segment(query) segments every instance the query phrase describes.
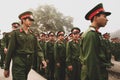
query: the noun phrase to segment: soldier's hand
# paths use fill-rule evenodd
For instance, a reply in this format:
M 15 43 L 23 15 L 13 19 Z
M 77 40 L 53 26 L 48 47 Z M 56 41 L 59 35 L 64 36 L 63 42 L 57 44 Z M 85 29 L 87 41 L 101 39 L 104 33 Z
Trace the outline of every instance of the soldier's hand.
M 73 68 L 71 64 L 69 67 L 68 65 L 68 70 L 71 71 L 73 70 Z
M 49 60 L 46 60 L 47 63 L 49 63 Z
M 60 67 L 60 63 L 56 63 L 56 66 L 59 67 Z
M 7 79 L 9 76 L 9 70 L 4 70 L 4 75 Z
M 4 48 L 4 53 L 6 54 L 8 49 L 6 48 Z
M 44 60 L 42 61 L 43 67 L 44 68 L 48 67 L 47 66 L 46 60 L 45 62 Z

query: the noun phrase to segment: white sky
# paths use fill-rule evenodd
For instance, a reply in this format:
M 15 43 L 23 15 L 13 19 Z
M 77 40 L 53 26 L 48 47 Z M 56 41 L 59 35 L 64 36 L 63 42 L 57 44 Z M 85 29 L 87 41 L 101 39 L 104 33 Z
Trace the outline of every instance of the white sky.
M 113 32 L 118 30 L 119 28 L 120 30 L 120 14 L 119 16 L 120 12 L 120 0 L 1 0 L 0 5 L 0 27 L 1 33 L 4 32 L 10 32 L 11 30 L 11 23 L 14 22 L 19 21 L 18 16 L 20 14 L 25 11 L 26 11 L 31 8 L 34 9 L 36 9 L 38 6 L 47 4 L 52 5 L 57 9 L 58 9 L 58 11 L 62 13 L 66 16 L 70 16 L 74 18 L 73 26 L 78 27 L 82 30 L 80 31 L 85 31 L 88 27 L 90 25 L 90 21 L 85 20 L 85 18 L 84 17 L 86 13 L 99 3 L 103 3 L 104 9 L 107 11 L 113 12 L 112 13 L 111 15 L 107 17 L 109 21 L 108 22 L 106 26 L 107 27 L 105 27 L 99 30 L 103 33 L 108 32 Z

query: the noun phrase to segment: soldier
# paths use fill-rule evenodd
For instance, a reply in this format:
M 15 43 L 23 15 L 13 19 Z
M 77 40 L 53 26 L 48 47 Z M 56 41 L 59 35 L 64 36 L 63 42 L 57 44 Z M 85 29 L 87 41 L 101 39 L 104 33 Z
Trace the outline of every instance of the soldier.
M 72 40 L 67 43 L 66 50 L 66 59 L 67 69 L 68 73 L 67 71 L 68 76 L 68 80 L 82 80 L 80 78 L 81 70 L 81 66 L 82 66 L 79 58 L 80 56 L 81 50 L 80 45 L 81 47 L 80 40 L 81 42 L 80 37 L 80 29 L 76 27 L 75 27 L 71 30 L 72 36 Z
M 105 12 L 104 8 L 103 7 L 102 3 L 101 3 L 97 5 L 86 14 L 85 18 L 86 20 L 90 20 L 91 22 L 91 24 L 89 28 L 86 32 L 83 33 L 82 38 L 83 38 L 82 43 L 82 59 L 81 59 L 83 63 L 81 76 L 81 80 L 108 80 L 108 72 L 106 68 L 108 64 L 106 59 L 104 50 L 103 49 L 102 42 L 103 44 L 102 39 L 103 39 L 101 33 L 97 30 L 100 30 L 98 29 L 105 26 L 108 20 L 107 17 L 108 16 L 112 13 L 108 12 Z
M 55 33 L 53 32 L 49 32 L 48 34 L 49 40 L 46 42 L 45 47 L 45 53 L 46 61 L 48 66 L 47 67 L 47 72 L 48 80 L 54 80 L 55 79 L 54 76 L 55 66 L 54 53 L 54 49 L 55 37 Z
M 120 44 L 119 39 L 120 38 L 116 37 L 111 39 L 112 41 L 112 53 L 114 57 L 115 62 L 116 61 L 119 61 L 120 63 Z
M 18 22 L 14 22 L 10 25 L 12 25 L 12 31 L 10 32 L 5 34 L 4 38 L 3 36 L 4 47 L 4 51 L 5 55 L 7 52 L 8 46 L 11 36 L 12 35 L 10 35 L 13 30 L 16 30 L 19 26 L 20 28 L 20 24 Z
M 36 52 L 40 58 L 41 57 L 42 62 L 44 66 L 45 69 L 46 65 L 46 61 L 45 63 L 44 58 L 42 51 L 41 53 L 41 47 L 40 49 L 39 42 L 38 43 L 37 39 L 33 33 L 30 29 L 30 25 L 31 26 L 33 21 L 34 21 L 32 12 L 28 11 L 25 12 L 19 15 L 19 19 L 20 19 L 22 24 L 20 29 L 14 30 L 11 34 L 11 38 L 9 44 L 8 51 L 6 57 L 5 65 L 4 74 L 5 77 L 9 77 L 10 69 L 9 71 L 10 66 L 11 58 L 13 62 L 12 63 L 12 77 L 13 79 L 11 80 L 27 80 L 28 74 L 30 70 L 33 63 L 32 64 L 33 58 L 33 56 Z
M 46 69 L 43 68 L 43 64 L 41 62 L 39 57 L 37 57 L 37 72 L 41 74 L 42 76 L 46 77 Z M 46 34 L 42 32 L 41 34 L 40 32 L 39 38 L 40 36 L 39 43 L 40 45 L 44 54 L 44 59 L 45 57 L 45 48 L 46 38 Z
M 17 22 L 13 22 L 12 25 L 12 30 L 16 30 L 16 29 L 20 28 L 20 24 Z
M 1 69 L 4 69 L 4 65 L 5 57 L 4 51 L 3 42 L 1 38 L 0 41 L 0 65 Z
M 65 72 L 66 66 L 66 44 L 64 38 L 64 36 L 65 32 L 63 31 L 58 31 L 57 34 L 57 40 L 54 47 L 55 55 L 55 79 L 58 80 L 65 80 L 65 74 L 66 70 Z
M 112 52 L 112 48 L 111 43 L 109 39 L 110 39 L 110 33 L 107 33 L 103 34 L 103 41 L 104 41 L 102 45 L 104 46 L 104 50 L 106 58 L 109 64 L 108 68 L 109 67 L 110 67 L 114 64 L 111 62 Z

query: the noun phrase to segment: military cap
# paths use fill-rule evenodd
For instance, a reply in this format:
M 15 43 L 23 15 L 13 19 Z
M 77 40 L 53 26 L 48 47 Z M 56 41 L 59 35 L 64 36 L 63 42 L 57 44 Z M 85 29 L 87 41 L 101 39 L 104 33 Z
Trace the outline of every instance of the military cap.
M 103 34 L 103 36 L 110 35 L 110 33 L 107 33 L 107 32 Z
M 48 36 L 55 36 L 55 33 L 51 31 L 48 33 Z
M 86 20 L 91 20 L 95 15 L 100 14 L 106 14 L 104 15 L 108 16 L 112 13 L 110 12 L 106 12 L 103 7 L 103 5 L 104 4 L 100 3 L 97 5 L 86 14 L 85 17 Z
M 82 31 L 80 34 L 80 37 L 83 33 Z
M 40 35 L 40 37 L 46 36 L 47 35 L 43 32 L 41 32 Z
M 28 18 L 32 21 L 34 21 L 33 14 L 31 11 L 27 11 L 22 13 L 18 16 L 20 20 L 27 18 Z
M 72 36 L 73 33 L 69 33 L 68 37 L 69 36 Z
M 111 38 L 111 40 L 116 40 L 120 38 L 117 37 L 113 37 L 115 38 Z
M 1 33 L 4 35 L 7 33 L 5 32 Z
M 65 32 L 63 31 L 58 31 L 57 34 L 57 36 L 63 35 L 64 37 Z
M 12 25 L 12 27 L 17 28 L 21 25 L 17 22 L 13 22 Z
M 77 27 L 75 27 L 71 29 L 71 32 L 74 33 L 80 33 L 81 30 Z

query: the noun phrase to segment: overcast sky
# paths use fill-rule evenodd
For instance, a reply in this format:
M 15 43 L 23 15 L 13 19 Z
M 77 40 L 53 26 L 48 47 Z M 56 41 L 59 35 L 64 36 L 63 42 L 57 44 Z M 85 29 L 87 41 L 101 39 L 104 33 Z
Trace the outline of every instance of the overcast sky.
M 53 5 L 58 11 L 62 13 L 66 16 L 70 16 L 74 18 L 73 26 L 78 27 L 82 30 L 80 31 L 85 31 L 88 27 L 90 25 L 90 21 L 85 20 L 84 16 L 85 16 L 86 13 L 99 3 L 103 3 L 103 4 L 105 11 L 109 11 L 113 13 L 111 15 L 107 17 L 109 21 L 108 22 L 106 26 L 106 27 L 100 29 L 100 30 L 102 33 L 109 32 L 113 32 L 118 30 L 119 28 L 120 30 L 120 14 L 119 16 L 120 12 L 120 0 L 1 0 L 0 5 L 0 27 L 1 33 L 4 32 L 10 32 L 11 30 L 11 23 L 14 22 L 19 21 L 18 16 L 20 14 L 25 11 L 26 11 L 31 8 L 34 9 L 36 9 L 38 6 L 47 4 L 49 5 Z

